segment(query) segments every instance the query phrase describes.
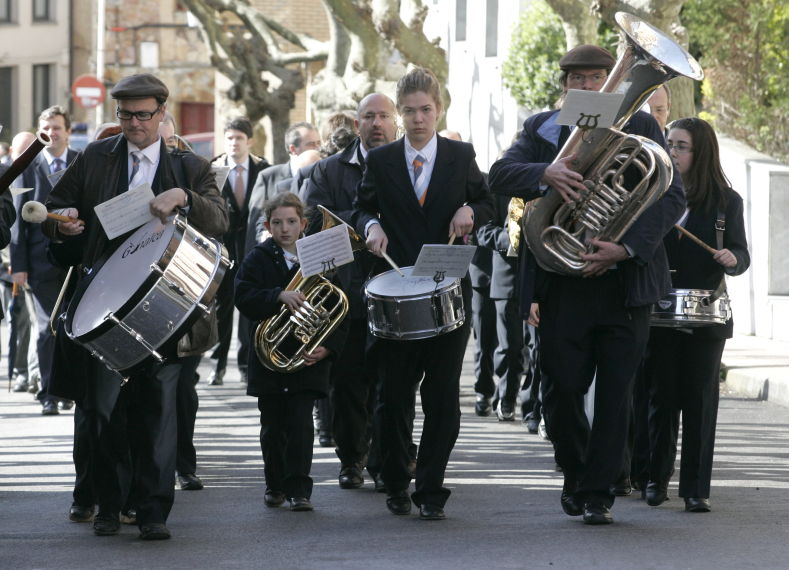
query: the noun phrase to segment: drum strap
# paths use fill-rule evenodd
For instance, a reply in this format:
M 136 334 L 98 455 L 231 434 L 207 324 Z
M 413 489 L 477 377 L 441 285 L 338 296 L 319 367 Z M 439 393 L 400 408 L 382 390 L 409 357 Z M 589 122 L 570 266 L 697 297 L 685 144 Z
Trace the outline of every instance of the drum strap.
M 725 223 L 726 219 L 725 212 L 721 210 L 718 210 L 715 223 L 716 239 L 717 250 L 723 249 L 725 229 L 726 225 Z M 718 286 L 708 298 L 701 304 L 710 305 L 726 293 L 725 273 Z

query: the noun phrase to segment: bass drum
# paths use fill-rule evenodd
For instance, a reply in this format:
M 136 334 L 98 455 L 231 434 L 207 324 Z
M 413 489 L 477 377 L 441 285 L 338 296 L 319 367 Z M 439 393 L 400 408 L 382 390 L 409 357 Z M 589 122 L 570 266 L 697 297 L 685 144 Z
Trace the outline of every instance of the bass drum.
M 368 312 L 368 323 L 370 331 L 376 337 L 401 340 L 414 340 L 434 337 L 454 330 L 463 325 L 465 317 L 460 279 L 445 279 L 437 283 L 432 278 L 411 276 L 412 266 L 400 268 L 405 277 L 393 270 L 380 274 L 368 281 L 365 286 Z
M 125 376 L 152 360 L 163 361 L 162 350 L 183 336 L 198 317 L 209 312 L 220 283 L 230 263 L 218 241 L 207 238 L 188 225 L 185 218 L 179 215 L 165 223 L 155 218 L 138 229 L 108 257 L 101 261 L 79 282 L 65 316 L 65 332 L 71 339 L 84 347 L 109 368 Z
M 713 291 L 707 290 L 673 289 L 668 295 L 653 305 L 652 310 L 650 325 L 657 327 L 691 328 L 725 324 L 731 317 L 731 311 L 729 297 L 725 292 L 717 299 L 711 302 L 709 301 Z

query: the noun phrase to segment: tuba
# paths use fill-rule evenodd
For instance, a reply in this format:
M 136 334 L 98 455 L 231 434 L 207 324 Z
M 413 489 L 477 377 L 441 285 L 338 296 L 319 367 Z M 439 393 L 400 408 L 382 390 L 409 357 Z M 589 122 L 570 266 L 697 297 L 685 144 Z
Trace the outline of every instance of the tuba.
M 254 343 L 257 356 L 264 365 L 271 370 L 286 373 L 296 372 L 305 365 L 303 354 L 311 352 L 322 344 L 327 337 L 339 326 L 349 309 L 348 299 L 344 292 L 322 275 L 313 275 L 305 278 L 299 269 L 285 289 L 291 291 L 301 291 L 307 299 L 299 310 L 293 313 L 284 305 L 278 314 L 262 322 L 255 331 Z M 319 204 L 318 208 L 322 215 L 322 231 L 341 224 L 347 226 L 353 251 L 357 251 L 365 248 L 365 243 L 355 231 L 338 217 Z
M 618 242 L 639 216 L 665 193 L 672 180 L 672 162 L 662 146 L 645 137 L 624 134 L 620 130 L 653 92 L 662 84 L 679 75 L 701 80 L 703 73 L 697 61 L 680 46 L 658 29 L 628 13 L 618 12 L 614 18 L 626 36 L 626 48 L 600 91 L 606 93 L 624 93 L 613 128 L 575 129 L 558 154 L 557 161 L 572 154 L 577 155 L 571 167 L 583 175 L 586 189 L 575 203 L 565 203 L 558 192 L 551 189 L 542 197 L 527 203 L 521 220 L 525 239 L 540 266 L 546 270 L 579 277 L 587 264 L 580 255 L 591 252 L 590 238 Z

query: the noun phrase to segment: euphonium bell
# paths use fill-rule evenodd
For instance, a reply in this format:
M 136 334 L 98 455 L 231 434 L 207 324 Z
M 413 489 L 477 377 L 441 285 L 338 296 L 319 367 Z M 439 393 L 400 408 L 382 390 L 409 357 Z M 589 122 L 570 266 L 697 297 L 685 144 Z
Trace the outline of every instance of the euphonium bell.
M 322 275 L 315 275 L 305 278 L 299 269 L 285 289 L 289 291 L 301 291 L 307 299 L 299 311 L 292 313 L 284 304 L 277 315 L 262 322 L 255 331 L 255 350 L 260 361 L 270 370 L 288 373 L 297 371 L 305 365 L 304 354 L 308 354 L 321 345 L 328 336 L 339 326 L 349 309 L 349 303 L 346 294 Z M 353 251 L 357 251 L 365 247 L 365 243 L 354 230 L 326 208 L 318 206 L 323 218 L 321 231 L 343 224 L 347 226 Z

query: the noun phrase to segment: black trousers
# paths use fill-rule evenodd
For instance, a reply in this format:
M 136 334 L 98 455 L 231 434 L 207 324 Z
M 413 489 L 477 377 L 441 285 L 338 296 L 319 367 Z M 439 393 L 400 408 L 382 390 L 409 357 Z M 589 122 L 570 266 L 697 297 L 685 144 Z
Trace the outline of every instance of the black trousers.
M 201 356 L 192 356 L 181 359 L 182 365 L 177 384 L 176 404 L 177 426 L 177 446 L 176 469 L 179 474 L 196 474 L 196 452 L 193 440 L 196 417 L 199 406 L 199 401 L 196 386 L 198 380 L 197 371 Z
M 260 412 L 260 441 L 264 465 L 264 473 L 267 490 L 282 492 L 288 497 L 311 497 L 313 482 L 310 475 L 313 453 L 313 434 L 312 413 L 313 403 L 320 394 L 310 391 L 289 394 L 267 395 L 258 398 L 258 408 Z
M 460 422 L 459 395 L 459 380 L 465 348 L 470 328 L 465 325 L 454 331 L 432 338 L 410 341 L 378 340 L 374 348 L 380 387 L 379 404 L 381 427 L 380 440 L 382 460 L 382 476 L 390 494 L 407 489 L 410 482 L 408 467 L 410 459 L 408 449 L 411 438 L 415 386 L 421 381 L 420 391 L 424 421 L 417 457 L 415 488 L 412 499 L 416 505 L 429 504 L 443 507 L 451 492 L 443 486 L 445 470 L 458 435 Z
M 94 467 L 93 462 L 94 454 L 93 445 L 88 418 L 83 411 L 81 404 L 77 403 L 74 409 L 74 425 L 73 460 L 75 468 L 75 481 L 73 493 L 73 504 L 85 507 L 91 507 L 95 505 L 97 500 L 93 477 Z
M 31 286 L 38 332 L 36 346 L 39 362 L 39 369 L 41 380 L 41 386 L 36 398 L 43 403 L 51 400 L 58 401 L 60 398 L 50 395 L 50 386 L 52 382 L 52 376 L 55 372 L 53 365 L 55 346 L 55 338 L 49 326 L 50 317 L 55 305 L 62 282 L 50 281 Z
M 333 434 L 336 444 L 336 452 L 343 466 L 364 462 L 368 454 L 371 416 L 371 401 L 370 394 L 374 388 L 374 374 L 370 373 L 366 365 L 365 352 L 367 337 L 367 318 L 351 319 L 344 348 L 332 366 L 331 374 L 333 414 Z
M 474 360 L 476 381 L 474 387 L 476 393 L 482 394 L 490 399 L 496 395 L 496 387 L 494 381 L 494 356 L 498 342 L 496 328 L 496 308 L 495 303 L 490 297 L 489 287 L 473 287 L 471 299 L 472 315 L 471 313 L 473 331 L 475 340 L 475 347 Z
M 542 417 L 541 389 L 540 328 L 527 324 L 524 349 L 525 374 L 521 388 L 521 403 L 522 417 L 539 421 Z
M 726 339 L 708 338 L 671 329 L 652 328 L 649 355 L 646 365 L 649 383 L 650 478 L 654 481 L 665 482 L 669 480 L 676 456 L 680 412 L 682 417 L 682 447 L 680 467 L 679 496 L 684 497 L 709 498 L 719 397 L 719 370 Z
M 235 267 L 227 270 L 220 285 L 216 295 L 216 308 L 219 343 L 212 353 L 211 358 L 216 360 L 216 371 L 226 370 L 229 350 L 231 342 L 232 336 L 234 305 L 233 301 L 234 293 L 234 279 L 236 271 Z
M 579 492 L 583 500 L 597 502 L 610 506 L 615 500 L 608 487 L 620 477 L 626 443 L 633 376 L 644 352 L 648 334 L 649 306 L 630 308 L 624 307 L 624 295 L 616 271 L 610 271 L 601 277 L 587 279 L 553 275 L 550 291 L 540 303 L 541 317 L 540 325 L 544 414 L 549 435 L 554 445 L 556 462 L 561 466 L 566 476 L 575 476 L 579 482 Z M 596 374 L 597 379 L 595 397 L 595 419 L 591 428 L 584 412 L 583 398 Z
M 92 446 L 95 452 L 93 459 L 93 476 L 100 512 L 117 513 L 126 505 L 131 476 L 133 472 L 135 488 L 131 490 L 135 497 L 138 524 L 165 523 L 174 502 L 177 427 L 176 414 L 176 395 L 178 379 L 182 366 L 178 361 L 159 368 L 155 373 L 133 377 L 121 388 L 119 375 L 107 369 L 97 361 L 91 359 L 86 397 L 81 406 L 89 424 Z M 135 449 L 135 467 L 131 466 L 131 449 Z

